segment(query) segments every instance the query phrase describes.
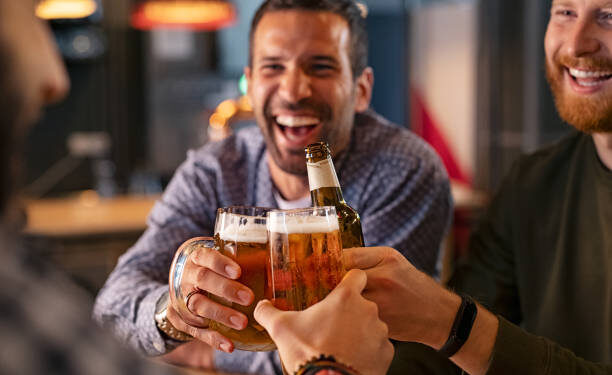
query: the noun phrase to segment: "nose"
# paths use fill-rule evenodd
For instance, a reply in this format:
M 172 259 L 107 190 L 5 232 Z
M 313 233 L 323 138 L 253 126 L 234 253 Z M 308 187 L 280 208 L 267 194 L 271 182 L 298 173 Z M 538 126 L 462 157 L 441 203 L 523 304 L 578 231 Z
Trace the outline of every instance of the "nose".
M 296 103 L 303 99 L 311 96 L 312 92 L 310 78 L 300 69 L 295 67 L 293 68 L 287 68 L 281 80 L 279 91 L 281 98 L 290 103 Z
M 600 52 L 601 44 L 597 36 L 597 28 L 596 21 L 583 16 L 583 19 L 578 19 L 570 33 L 567 45 L 567 52 L 569 56 L 576 57 L 580 57 Z
M 48 68 L 42 81 L 41 80 L 40 93 L 44 104 L 51 104 L 59 101 L 67 95 L 70 85 L 69 79 L 65 68 L 59 59 L 52 59 L 49 62 Z

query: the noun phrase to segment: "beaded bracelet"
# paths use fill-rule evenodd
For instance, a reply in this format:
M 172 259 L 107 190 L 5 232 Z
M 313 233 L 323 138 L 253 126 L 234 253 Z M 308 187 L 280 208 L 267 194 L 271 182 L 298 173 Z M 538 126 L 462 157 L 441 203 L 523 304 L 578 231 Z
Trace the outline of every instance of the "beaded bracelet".
M 338 373 L 344 375 L 360 375 L 357 371 L 349 366 L 343 364 L 336 361 L 336 359 L 332 356 L 327 356 L 322 354 L 318 357 L 314 357 L 310 360 L 301 366 L 295 373 L 295 375 L 314 375 L 324 370 L 330 370 Z

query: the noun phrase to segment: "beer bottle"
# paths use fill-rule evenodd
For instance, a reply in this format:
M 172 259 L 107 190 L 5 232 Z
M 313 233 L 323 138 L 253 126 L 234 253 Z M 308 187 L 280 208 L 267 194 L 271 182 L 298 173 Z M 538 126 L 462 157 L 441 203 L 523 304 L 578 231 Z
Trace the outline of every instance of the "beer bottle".
M 342 240 L 343 248 L 358 247 L 364 246 L 364 242 L 359 214 L 347 204 L 343 197 L 338 178 L 336 174 L 328 144 L 325 142 L 318 142 L 307 146 L 305 150 L 307 162 L 307 170 L 311 195 L 313 206 L 335 206 L 337 212 Z

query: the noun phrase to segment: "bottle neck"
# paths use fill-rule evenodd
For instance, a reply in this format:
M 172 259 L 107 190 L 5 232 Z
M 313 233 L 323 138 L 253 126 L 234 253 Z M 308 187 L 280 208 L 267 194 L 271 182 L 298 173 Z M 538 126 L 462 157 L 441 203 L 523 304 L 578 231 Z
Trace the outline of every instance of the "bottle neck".
M 307 166 L 309 183 L 312 200 L 315 206 L 330 205 L 329 202 L 340 203 L 344 203 L 344 199 L 337 175 L 331 157 L 327 157 L 326 159 L 316 161 L 312 159 L 308 161 Z

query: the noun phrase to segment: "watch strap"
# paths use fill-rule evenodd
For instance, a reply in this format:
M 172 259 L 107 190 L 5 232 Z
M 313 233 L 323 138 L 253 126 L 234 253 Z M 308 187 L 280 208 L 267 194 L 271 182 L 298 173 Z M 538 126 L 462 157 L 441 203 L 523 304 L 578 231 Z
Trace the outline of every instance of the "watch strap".
M 447 357 L 452 357 L 465 343 L 469 337 L 475 320 L 477 315 L 477 307 L 474 301 L 469 296 L 461 295 L 461 304 L 455 318 L 448 338 L 445 344 L 437 351 L 441 354 Z
M 168 292 L 165 292 L 160 298 L 160 302 L 166 306 L 161 306 L 155 310 L 157 310 L 154 317 L 158 329 L 169 338 L 177 341 L 184 342 L 191 341 L 193 338 L 193 336 L 179 330 L 173 326 L 167 318 L 167 307 L 169 299 L 168 298 Z

